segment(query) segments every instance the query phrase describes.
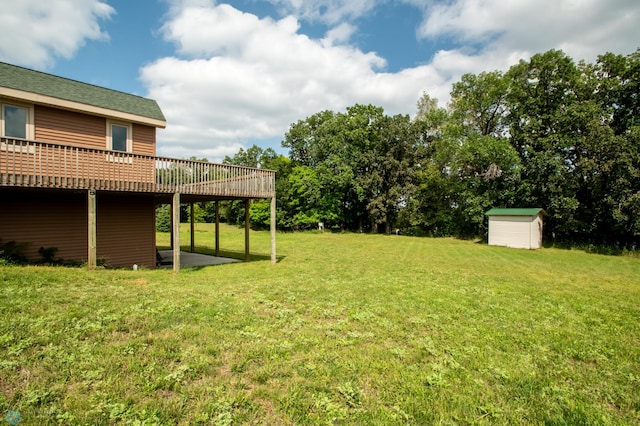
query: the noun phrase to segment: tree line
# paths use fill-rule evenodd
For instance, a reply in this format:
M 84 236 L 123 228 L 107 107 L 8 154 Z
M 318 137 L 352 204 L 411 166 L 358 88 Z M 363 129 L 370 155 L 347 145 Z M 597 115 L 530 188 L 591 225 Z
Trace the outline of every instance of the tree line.
M 355 104 L 344 112 L 322 111 L 291 125 L 281 144 L 289 150 L 289 157 L 255 146 L 224 159 L 224 163 L 276 170 L 277 228 L 294 230 L 313 228 L 321 221 L 327 229 L 389 233 L 395 230 L 419 235 L 471 237 L 485 235 L 487 223 L 484 213 L 492 207 L 542 207 L 550 214 L 545 223 L 545 237 L 558 241 L 612 245 L 632 248 L 640 243 L 640 50 L 628 55 L 603 54 L 594 63 L 576 62 L 560 50 L 551 50 L 515 64 L 506 72 L 496 71 L 465 75 L 453 85 L 449 104 L 444 108 L 425 92 L 418 102 L 416 115 L 386 115 L 382 107 Z M 249 213 L 254 226 L 269 226 L 269 201 L 254 202 Z M 243 203 L 227 202 L 222 213 L 229 222 L 240 222 L 244 219 Z

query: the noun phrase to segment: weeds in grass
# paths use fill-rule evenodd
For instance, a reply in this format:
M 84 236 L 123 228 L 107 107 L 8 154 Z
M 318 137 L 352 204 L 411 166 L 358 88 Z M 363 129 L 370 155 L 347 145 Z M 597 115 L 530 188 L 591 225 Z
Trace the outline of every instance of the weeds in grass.
M 184 270 L 177 275 L 165 270 L 90 270 L 55 267 L 0 265 L 0 411 L 19 414 L 22 424 L 370 424 L 635 424 L 640 423 L 640 329 L 640 263 L 637 258 L 601 256 L 572 250 L 546 249 L 535 251 L 511 250 L 449 239 L 424 239 L 409 237 L 313 233 L 278 235 L 278 247 L 283 260 L 273 267 L 268 260 Z M 242 252 L 242 230 L 223 226 L 225 250 Z M 252 247 L 258 253 L 269 251 L 269 233 L 253 232 Z

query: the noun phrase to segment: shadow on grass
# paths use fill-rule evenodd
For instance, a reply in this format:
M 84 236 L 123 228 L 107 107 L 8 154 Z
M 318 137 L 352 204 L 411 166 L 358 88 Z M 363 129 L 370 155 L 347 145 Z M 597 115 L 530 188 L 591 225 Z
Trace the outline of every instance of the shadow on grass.
M 552 248 L 564 250 L 577 250 L 585 252 L 585 253 L 612 256 L 627 256 L 640 258 L 640 251 L 634 247 L 630 249 L 626 247 L 622 247 L 585 243 L 557 242 L 559 241 L 543 241 L 543 248 Z
M 246 262 L 244 251 L 219 250 L 218 257 L 225 258 L 234 259 Z M 216 256 L 214 249 L 204 246 L 195 245 L 193 253 L 201 254 L 211 256 Z M 266 261 L 271 259 L 270 254 L 261 254 L 251 253 L 248 262 Z M 170 246 L 158 245 L 157 250 L 171 250 Z M 190 246 L 181 245 L 181 251 L 190 252 Z M 287 256 L 276 256 L 276 263 L 280 263 Z

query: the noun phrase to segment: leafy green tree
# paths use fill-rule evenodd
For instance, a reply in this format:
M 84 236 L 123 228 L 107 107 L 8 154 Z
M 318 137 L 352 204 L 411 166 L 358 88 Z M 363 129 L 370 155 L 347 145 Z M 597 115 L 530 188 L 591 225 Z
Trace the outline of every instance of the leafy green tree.
M 421 96 L 416 103 L 417 111 L 414 121 L 427 121 L 432 116 L 434 112 L 440 110 L 446 112 L 446 110 L 438 107 L 438 98 L 432 98 L 427 92 L 423 92 Z
M 264 199 L 260 199 L 258 200 L 254 200 L 250 205 L 249 212 L 250 220 L 250 224 L 253 229 L 269 229 L 271 221 L 271 204 L 270 200 Z
M 171 206 L 167 204 L 163 204 L 156 207 L 156 232 L 171 232 Z
M 291 161 L 286 157 L 277 153 L 271 148 L 263 149 L 254 145 L 246 150 L 242 149 L 232 157 L 226 156 L 223 163 L 233 165 L 272 170 L 276 172 L 275 186 L 276 190 L 276 223 L 279 228 L 289 228 L 288 215 L 285 208 L 289 195 L 287 178 L 291 170 Z M 268 229 L 270 225 L 270 200 L 255 200 L 250 207 L 250 222 L 254 228 Z M 221 219 L 233 224 L 244 225 L 245 215 L 244 201 L 236 200 L 220 202 Z M 206 211 L 210 211 L 209 216 L 213 216 L 215 210 L 211 207 Z
M 609 53 L 599 56 L 597 64 L 592 70 L 598 76 L 596 93 L 604 108 L 613 115 L 611 125 L 617 135 L 624 134 L 632 128 L 640 124 L 640 100 L 638 95 L 640 91 L 640 48 L 633 53 L 626 56 Z
M 377 224 L 383 221 L 383 212 L 376 209 L 382 206 L 374 200 L 382 190 L 384 184 L 382 151 L 381 140 L 384 123 L 384 112 L 382 108 L 371 105 L 363 105 L 357 104 L 348 108 L 346 114 L 340 114 L 339 126 L 337 132 L 343 147 L 344 153 L 342 159 L 334 159 L 334 163 L 344 160 L 343 164 L 335 169 L 341 171 L 342 176 L 336 176 L 337 186 L 346 197 L 342 199 L 344 224 L 351 229 L 375 231 Z
M 470 74 L 463 75 L 461 81 L 454 84 L 451 93 L 451 101 L 450 106 L 454 120 L 471 131 L 478 133 L 483 136 L 493 136 L 500 137 L 505 136 L 507 130 L 505 121 L 508 108 L 507 99 L 508 81 L 500 71 L 484 72 L 478 75 Z
M 472 236 L 486 234 L 484 213 L 492 207 L 499 206 L 512 206 L 515 202 L 515 189 L 516 183 L 519 179 L 520 163 L 517 153 L 510 144 L 508 139 L 474 133 L 465 136 L 456 150 L 452 168 L 456 171 L 457 189 L 455 199 L 456 205 L 453 211 L 456 220 L 458 234 Z
M 449 153 L 450 186 L 455 192 L 450 196 L 453 201 L 452 212 L 456 233 L 462 235 L 481 235 L 486 232 L 484 214 L 490 207 L 510 205 L 513 201 L 515 181 L 519 178 L 519 158 L 506 136 L 508 133 L 506 115 L 508 109 L 507 98 L 508 88 L 507 79 L 498 71 L 476 75 L 467 74 L 462 77 L 460 82 L 454 84 L 451 94 L 450 115 L 447 124 L 443 128 L 444 146 Z
M 593 152 L 587 165 L 592 169 L 590 175 L 594 182 L 592 186 L 595 192 L 596 235 L 599 240 L 609 244 L 614 244 L 632 247 L 640 245 L 640 229 L 638 228 L 640 188 L 640 141 L 638 137 L 640 133 L 640 102 L 638 94 L 640 90 L 640 50 L 626 56 L 607 53 L 599 57 L 595 65 L 583 65 L 583 74 L 589 78 L 585 82 L 585 91 L 591 93 L 601 109 L 600 123 L 608 123 L 611 131 L 615 136 L 602 131 L 593 138 Z
M 352 229 L 366 217 L 364 191 L 358 178 L 361 164 L 361 146 L 366 145 L 368 118 L 360 112 L 367 111 L 367 107 L 355 106 L 347 114 L 325 111 L 293 124 L 282 143 L 284 147 L 289 147 L 294 166 L 305 166 L 314 170 L 318 175 L 317 185 L 322 188 L 319 201 L 314 203 L 316 211 L 309 215 L 300 215 L 299 210 L 294 213 L 298 218 L 291 221 L 296 227 L 301 220 L 307 220 L 310 224 L 312 216 L 335 227 Z M 296 207 L 305 205 L 304 201 L 295 199 L 301 194 L 302 185 L 292 188 L 289 205 Z M 303 169 L 295 172 L 302 173 Z
M 509 132 L 511 136 L 511 143 L 517 151 L 522 163 L 521 184 L 518 189 L 518 201 L 524 205 L 544 207 L 550 214 L 544 231 L 568 238 L 581 231 L 583 227 L 579 219 L 578 210 L 580 203 L 577 197 L 580 183 L 574 174 L 575 164 L 568 160 L 568 156 L 574 147 L 573 129 L 566 117 L 567 110 L 574 108 L 579 100 L 577 92 L 580 74 L 573 60 L 560 51 L 552 50 L 543 54 L 534 55 L 528 62 L 522 61 L 510 69 L 507 74 L 509 81 Z
M 399 225 L 419 234 L 436 235 L 450 235 L 455 233 L 451 214 L 454 203 L 452 197 L 455 193 L 452 185 L 454 181 L 451 176 L 451 165 L 455 146 L 451 146 L 451 140 L 444 137 L 445 130 L 450 119 L 450 115 L 447 109 L 438 107 L 437 99 L 430 97 L 427 93 L 423 93 L 417 104 L 418 111 L 412 123 L 415 134 L 414 157 L 413 171 L 409 182 L 412 186 L 412 190 L 403 209 L 398 212 Z
M 507 74 L 511 79 L 509 97 L 511 143 L 518 151 L 522 164 L 521 184 L 518 189 L 518 198 L 530 204 L 545 207 L 550 214 L 545 231 L 553 236 L 577 242 L 629 245 L 638 240 L 632 217 L 637 215 L 635 196 L 639 189 L 636 178 L 638 167 L 638 146 L 632 139 L 639 105 L 631 92 L 637 89 L 638 53 L 625 57 L 609 54 L 601 56 L 597 64 L 574 64 L 571 58 L 558 51 L 551 51 L 514 66 Z
M 205 203 L 194 203 L 194 218 L 193 218 L 195 223 L 206 223 L 206 214 Z M 187 221 L 190 222 L 191 220 L 191 211 L 190 207 L 187 207 Z
M 380 133 L 375 145 L 371 150 L 371 159 L 369 169 L 363 180 L 363 186 L 369 188 L 369 193 L 367 207 L 369 215 L 372 221 L 372 229 L 384 223 L 385 233 L 389 234 L 395 225 L 401 210 L 405 208 L 415 190 L 414 177 L 416 162 L 417 145 L 420 141 L 419 134 L 419 127 L 414 124 L 407 115 L 397 115 L 392 117 L 385 116 L 380 126 Z
M 331 129 L 330 123 L 334 120 L 335 114 L 331 111 L 322 111 L 291 125 L 282 142 L 282 146 L 289 148 L 289 158 L 296 164 L 300 164 L 315 167 L 327 157 L 332 154 L 340 154 L 333 151 L 336 147 L 332 144 Z
M 322 210 L 323 201 L 322 196 L 323 190 L 318 173 L 310 166 L 300 165 L 293 168 L 288 180 L 289 181 L 290 195 L 288 207 L 291 217 L 291 226 L 296 229 L 306 229 L 315 227 L 318 222 L 323 222 L 329 213 Z
M 504 74 L 497 71 L 465 75 L 453 86 L 448 109 L 438 107 L 437 100 L 424 93 L 417 103 L 417 113 L 413 121 L 405 116 L 386 117 L 382 108 L 371 105 L 354 105 L 342 113 L 323 111 L 291 125 L 282 144 L 289 149 L 291 160 L 277 182 L 279 202 L 278 224 L 290 228 L 306 228 L 320 221 L 343 229 L 376 231 L 383 228 L 386 232 L 398 225 L 431 235 L 482 235 L 485 231 L 484 212 L 494 206 L 510 207 L 537 206 L 545 208 L 550 215 L 545 224 L 545 235 L 577 242 L 590 242 L 632 246 L 640 244 L 640 110 L 639 100 L 640 50 L 627 56 L 604 54 L 594 64 L 576 63 L 562 51 L 552 50 L 521 61 Z M 246 158 L 257 158 L 255 153 L 246 152 Z
M 278 156 L 272 148 L 263 149 L 255 145 L 252 146 L 246 150 L 240 148 L 238 152 L 233 157 L 225 156 L 223 164 L 233 165 L 254 168 L 270 169 L 269 165 L 275 160 Z
M 606 169 L 609 176 L 605 202 L 614 220 L 612 225 L 613 229 L 606 229 L 602 231 L 616 236 L 616 240 L 621 242 L 627 247 L 640 248 L 640 126 L 636 126 L 630 128 L 626 135 L 617 139 L 619 143 L 616 157 Z

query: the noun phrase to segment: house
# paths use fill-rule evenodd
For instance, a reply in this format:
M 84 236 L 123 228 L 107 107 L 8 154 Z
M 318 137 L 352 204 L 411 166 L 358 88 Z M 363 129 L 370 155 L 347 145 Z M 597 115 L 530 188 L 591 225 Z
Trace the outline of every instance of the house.
M 548 214 L 541 208 L 493 208 L 485 213 L 488 218 L 488 225 L 489 229 L 488 240 L 489 245 L 505 246 L 515 248 L 536 249 L 542 247 L 543 223 L 543 216 Z
M 26 256 L 39 259 L 38 248 L 57 247 L 56 257 L 83 262 L 93 268 L 99 260 L 114 266 L 130 266 L 134 264 L 154 267 L 156 263 L 155 228 L 155 206 L 162 203 L 172 203 L 174 218 L 179 218 L 179 204 L 234 199 L 244 200 L 248 208 L 251 199 L 271 198 L 272 261 L 275 261 L 275 172 L 266 170 L 160 157 L 156 157 L 156 130 L 166 127 L 166 120 L 157 103 L 153 100 L 0 62 L 0 243 L 10 241 L 29 243 Z M 173 232 L 173 247 L 180 247 L 179 232 Z M 174 269 L 179 270 L 179 250 L 174 250 Z M 249 253 L 248 214 L 246 226 L 246 257 Z M 178 229 L 179 220 L 174 220 L 174 229 Z

